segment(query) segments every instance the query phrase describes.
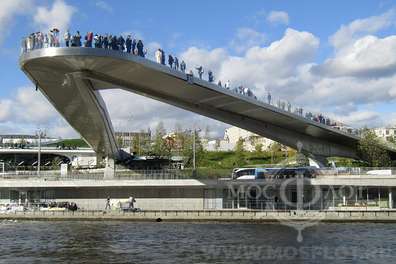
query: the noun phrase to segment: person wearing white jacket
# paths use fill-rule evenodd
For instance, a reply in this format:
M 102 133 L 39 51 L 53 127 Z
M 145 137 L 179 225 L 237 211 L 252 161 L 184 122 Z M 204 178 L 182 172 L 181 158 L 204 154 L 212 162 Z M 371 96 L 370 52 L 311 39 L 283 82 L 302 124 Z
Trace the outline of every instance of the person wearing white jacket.
M 155 58 L 157 63 L 161 64 L 161 62 L 162 54 L 161 49 L 157 49 L 157 51 L 155 53 Z
M 44 48 L 48 48 L 49 46 L 49 38 L 47 34 L 45 34 L 44 37 Z

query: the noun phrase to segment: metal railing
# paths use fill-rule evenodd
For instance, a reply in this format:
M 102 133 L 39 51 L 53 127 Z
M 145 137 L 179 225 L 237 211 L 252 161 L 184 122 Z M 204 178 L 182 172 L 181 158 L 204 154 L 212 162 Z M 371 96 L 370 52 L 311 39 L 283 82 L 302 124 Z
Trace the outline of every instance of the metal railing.
M 232 169 L 198 169 L 194 170 L 190 169 L 186 169 L 182 170 L 178 169 L 162 169 L 160 170 L 116 170 L 112 180 L 170 180 L 193 179 L 210 179 L 215 180 L 222 179 L 224 180 L 231 179 Z M 70 170 L 67 174 L 63 174 L 58 170 L 41 170 L 39 174 L 36 170 L 13 170 L 0 173 L 0 179 L 19 180 L 23 179 L 52 180 L 106 180 L 103 169 L 87 169 L 85 170 Z M 396 168 L 391 168 L 323 168 L 314 170 L 315 174 L 311 178 L 332 177 L 365 177 L 370 178 L 374 177 L 381 178 L 396 178 Z M 277 179 L 283 179 L 280 175 Z
M 189 169 L 182 170 L 176 169 L 164 169 L 160 170 L 116 170 L 114 176 L 110 180 L 170 180 L 193 179 L 216 179 L 220 178 L 231 177 L 231 170 L 211 170 L 205 169 L 201 170 L 199 169 L 195 170 Z M 43 180 L 106 180 L 103 170 L 96 169 L 88 170 L 73 170 L 64 175 L 63 176 L 59 170 L 55 171 L 40 171 L 40 174 L 36 171 L 8 171 L 4 173 L 0 173 L 0 178 L 12 180 L 30 179 Z

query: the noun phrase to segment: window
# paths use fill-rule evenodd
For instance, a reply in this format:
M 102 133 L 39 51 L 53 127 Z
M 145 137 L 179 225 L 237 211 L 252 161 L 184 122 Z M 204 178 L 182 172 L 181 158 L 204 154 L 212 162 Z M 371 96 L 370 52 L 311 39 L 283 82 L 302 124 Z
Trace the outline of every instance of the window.
M 246 175 L 255 175 L 255 169 L 247 169 L 245 170 L 241 170 L 236 173 L 236 178 Z

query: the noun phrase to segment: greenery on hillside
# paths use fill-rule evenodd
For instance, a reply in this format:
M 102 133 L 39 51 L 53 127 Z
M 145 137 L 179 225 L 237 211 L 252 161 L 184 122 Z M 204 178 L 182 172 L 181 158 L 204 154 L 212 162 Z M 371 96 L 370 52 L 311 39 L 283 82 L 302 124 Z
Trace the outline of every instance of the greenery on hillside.
M 181 126 L 177 124 L 173 133 L 168 135 L 161 121 L 156 128 L 153 137 L 146 142 L 138 142 L 134 140 L 131 147 L 137 153 L 141 155 L 154 155 L 164 157 L 180 156 L 184 158 L 184 166 L 187 168 L 193 168 L 193 141 L 195 137 L 196 161 L 196 166 L 202 169 L 228 169 L 239 167 L 268 166 L 274 164 L 292 165 L 299 161 L 299 155 L 296 151 L 287 149 L 279 143 L 275 143 L 267 150 L 263 150 L 261 144 L 257 144 L 253 152 L 244 151 L 243 146 L 243 140 L 238 141 L 233 151 L 205 151 L 203 147 L 202 140 L 197 131 L 183 130 Z M 337 167 L 355 167 L 359 166 L 376 167 L 384 167 L 391 166 L 391 160 L 388 153 L 379 138 L 370 130 L 365 130 L 358 146 L 358 154 L 361 158 L 361 161 L 345 158 L 330 158 L 329 161 L 334 161 Z M 66 139 L 50 145 L 68 148 L 90 147 L 83 139 Z
M 384 144 L 380 140 L 373 131 L 366 129 L 363 134 L 358 146 L 359 156 L 366 162 L 368 167 L 386 167 L 391 166 L 391 160 L 388 152 L 385 148 Z

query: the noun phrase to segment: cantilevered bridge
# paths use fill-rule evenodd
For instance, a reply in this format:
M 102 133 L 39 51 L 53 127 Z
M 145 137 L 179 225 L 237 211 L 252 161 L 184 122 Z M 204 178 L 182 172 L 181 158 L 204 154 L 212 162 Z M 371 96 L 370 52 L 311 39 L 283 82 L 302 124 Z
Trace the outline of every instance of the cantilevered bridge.
M 245 129 L 301 151 L 320 161 L 332 156 L 357 158 L 357 146 L 359 137 L 291 113 L 246 96 L 241 95 L 208 82 L 141 57 L 113 50 L 75 47 L 67 48 L 52 47 L 30 51 L 21 55 L 20 60 L 20 67 L 60 113 L 70 124 L 92 147 L 98 154 L 111 159 L 123 159 L 122 154 L 117 145 L 111 121 L 105 103 L 98 90 L 107 89 L 121 89 L 147 97 Z

